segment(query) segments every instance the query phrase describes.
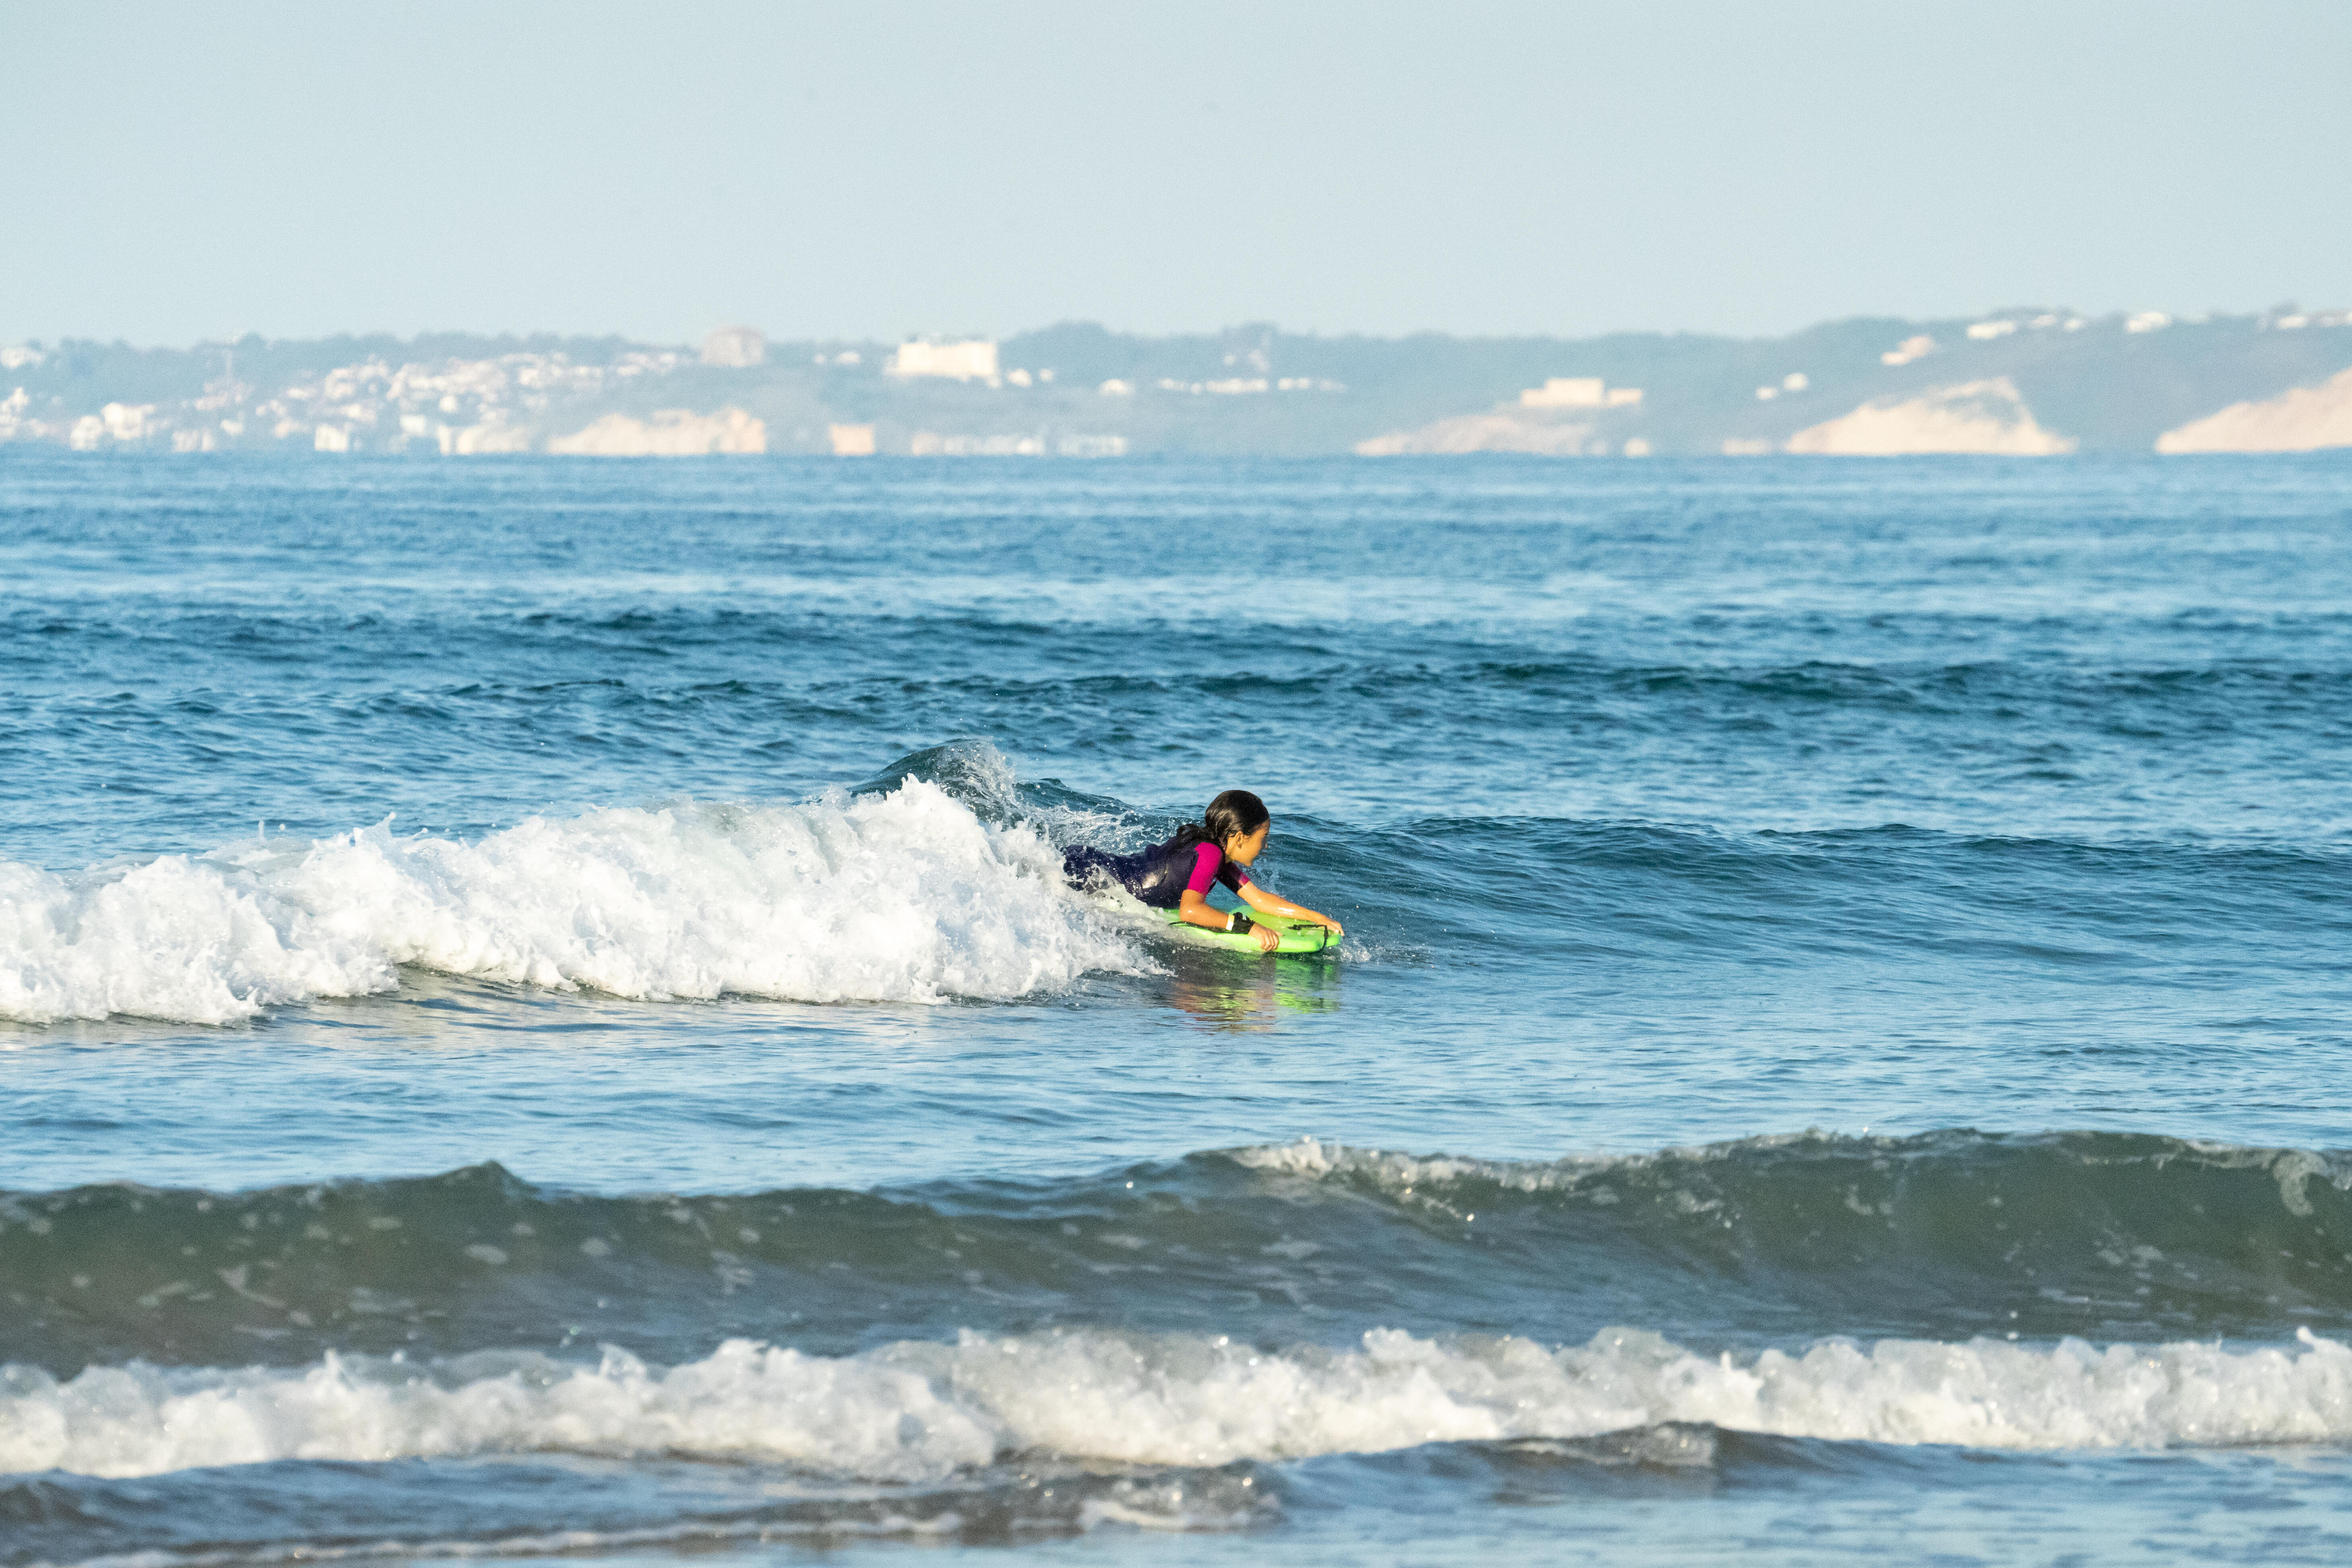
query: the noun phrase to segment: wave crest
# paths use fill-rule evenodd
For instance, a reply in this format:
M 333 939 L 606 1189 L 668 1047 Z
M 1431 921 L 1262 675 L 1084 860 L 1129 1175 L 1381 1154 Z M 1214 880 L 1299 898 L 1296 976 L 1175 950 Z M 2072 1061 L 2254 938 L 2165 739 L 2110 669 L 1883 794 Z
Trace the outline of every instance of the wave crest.
M 1608 1329 L 1583 1346 L 1553 1351 L 1520 1338 L 1451 1342 L 1374 1330 L 1354 1350 L 1264 1352 L 1224 1338 L 1151 1338 L 1094 1331 L 894 1344 L 848 1358 L 822 1358 L 739 1339 L 701 1361 L 658 1372 L 615 1350 L 593 1367 L 508 1352 L 468 1356 L 428 1374 L 399 1362 L 333 1357 L 296 1371 L 94 1367 L 62 1384 L 34 1368 L 0 1370 L 0 1472 L 62 1470 L 117 1478 L 278 1459 L 362 1460 L 528 1451 L 758 1459 L 879 1480 L 932 1480 L 1024 1452 L 1136 1464 L 1199 1466 L 1404 1448 L 1426 1443 L 1580 1437 L 1676 1423 L 1819 1439 L 2025 1449 L 2203 1447 L 2352 1440 L 2352 1350 L 2302 1331 L 2298 1347 L 2229 1351 L 2212 1344 L 2122 1345 L 1828 1342 L 1797 1353 L 1703 1357 L 1641 1330 Z
M 1630 1321 L 1748 1350 L 1837 1336 L 1946 1342 L 2006 1334 L 2119 1342 L 2282 1339 L 2301 1325 L 2342 1339 L 2352 1327 L 2352 1164 L 2342 1152 L 2220 1146 L 2123 1132 L 1990 1135 L 1958 1130 L 1896 1139 L 1807 1135 L 1542 1163 L 1428 1157 L 1306 1142 L 1120 1166 L 1091 1175 L 943 1180 L 880 1193 L 804 1186 L 760 1193 L 600 1194 L 537 1187 L 489 1164 L 428 1176 L 232 1192 L 161 1191 L 119 1184 L 0 1195 L 0 1267 L 22 1309 L 8 1354 L 59 1372 L 159 1355 L 176 1363 L 305 1364 L 328 1350 L 440 1356 L 548 1342 L 551 1323 L 580 1342 L 617 1342 L 667 1363 L 691 1359 L 723 1336 L 780 1340 L 831 1354 L 870 1344 L 878 1300 L 901 1334 L 944 1325 L 1012 1332 L 1043 1322 L 1109 1322 L 1161 1334 L 1219 1331 L 1235 1297 L 1256 1300 L 1255 1331 L 1287 1342 L 1390 1325 L 1418 1332 L 1485 1331 L 1579 1343 L 1604 1325 Z
M 1026 827 L 988 826 L 935 784 L 909 777 L 886 795 L 835 796 L 799 805 L 598 809 L 569 820 L 531 819 L 474 842 L 370 827 L 292 850 L 256 843 L 72 879 L 0 861 L 0 1016 L 33 1022 L 126 1014 L 209 1025 L 246 1020 L 276 1005 L 395 989 L 397 965 L 415 964 L 457 975 L 656 1000 L 743 995 L 815 1002 L 1004 999 L 1066 984 L 1089 969 L 1134 970 L 1140 960 L 1116 931 L 1063 893 L 1052 848 Z

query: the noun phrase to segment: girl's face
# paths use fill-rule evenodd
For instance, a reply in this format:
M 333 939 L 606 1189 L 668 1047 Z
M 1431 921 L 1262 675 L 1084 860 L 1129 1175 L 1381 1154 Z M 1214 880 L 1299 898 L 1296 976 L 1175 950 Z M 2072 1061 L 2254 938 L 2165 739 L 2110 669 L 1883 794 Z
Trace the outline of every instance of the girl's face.
M 1270 821 L 1249 835 L 1230 835 L 1222 847 L 1225 858 L 1244 866 L 1252 864 L 1263 850 L 1270 832 Z

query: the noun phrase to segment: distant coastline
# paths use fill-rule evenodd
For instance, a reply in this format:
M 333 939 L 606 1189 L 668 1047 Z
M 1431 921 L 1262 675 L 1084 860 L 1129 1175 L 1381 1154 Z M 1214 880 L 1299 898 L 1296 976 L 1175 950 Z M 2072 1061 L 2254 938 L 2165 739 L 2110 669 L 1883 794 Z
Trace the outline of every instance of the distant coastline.
M 628 457 L 783 454 L 1095 457 L 1187 453 L 1285 456 L 1516 452 L 1569 458 L 1718 455 L 2284 451 L 2352 447 L 2352 311 L 2284 308 L 2259 315 L 2178 320 L 2155 312 L 2099 317 L 2032 307 L 1950 321 L 1846 320 L 1772 340 L 1638 332 L 1590 339 L 1311 336 L 1255 324 L 1209 334 L 1143 337 L 1072 322 L 1003 340 L 953 336 L 890 342 L 772 341 L 751 326 L 721 326 L 698 345 L 645 344 L 611 337 L 363 336 L 300 341 L 248 338 L 178 351 L 84 341 L 0 344 L 0 444 L 43 443 L 86 451 L 298 450 L 458 458 L 505 453 Z

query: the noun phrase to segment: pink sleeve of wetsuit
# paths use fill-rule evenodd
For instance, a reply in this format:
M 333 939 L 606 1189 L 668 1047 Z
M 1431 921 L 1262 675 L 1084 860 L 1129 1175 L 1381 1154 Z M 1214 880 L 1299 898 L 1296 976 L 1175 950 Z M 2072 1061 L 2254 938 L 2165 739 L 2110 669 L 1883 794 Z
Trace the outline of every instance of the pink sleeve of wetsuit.
M 1222 850 L 1214 844 L 1203 843 L 1197 847 L 1195 866 L 1187 885 L 1187 890 L 1204 895 L 1216 881 L 1223 861 Z M 1250 878 L 1237 865 L 1233 870 L 1237 883 L 1247 883 Z

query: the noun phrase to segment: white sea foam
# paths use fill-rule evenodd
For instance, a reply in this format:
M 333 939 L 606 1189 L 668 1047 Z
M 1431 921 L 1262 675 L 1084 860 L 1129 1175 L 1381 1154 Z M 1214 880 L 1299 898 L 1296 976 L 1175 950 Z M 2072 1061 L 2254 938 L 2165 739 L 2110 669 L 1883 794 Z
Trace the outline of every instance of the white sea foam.
M 37 1022 L 123 1014 L 215 1024 L 246 1019 L 277 1004 L 394 989 L 397 965 L 415 964 L 456 974 L 654 999 L 750 995 L 824 1002 L 1009 998 L 1066 984 L 1090 968 L 1133 969 L 1139 962 L 1129 942 L 1062 889 L 1055 853 L 1029 829 L 991 827 L 935 785 L 916 779 L 888 794 L 790 805 L 600 809 L 571 820 L 531 819 L 474 842 L 392 832 L 388 824 L 298 847 L 251 841 L 197 858 L 177 856 L 71 879 L 0 861 L 0 1016 Z
M 1320 1178 L 1337 1175 L 1361 1179 L 1391 1192 L 1429 1198 L 1455 1183 L 1475 1181 L 1521 1192 L 1606 1191 L 1600 1184 L 1608 1178 L 1677 1165 L 1690 1167 L 1811 1145 L 1828 1151 L 1896 1150 L 1902 1140 L 1858 1138 L 1809 1131 L 1791 1134 L 1773 1134 L 1640 1154 L 1570 1156 L 1554 1161 L 1518 1161 L 1418 1155 L 1325 1142 L 1310 1135 L 1285 1143 L 1248 1146 L 1227 1152 L 1235 1163 L 1271 1173 Z M 2283 1208 L 2298 1218 L 2312 1215 L 2314 1182 L 2352 1193 L 2352 1160 L 2312 1151 L 2184 1141 L 2149 1151 L 2118 1154 L 2085 1151 L 2078 1155 L 2087 1166 L 2129 1166 L 2158 1171 L 2174 1163 L 2215 1171 L 2261 1170 L 2277 1184 Z
M 1557 1162 L 1501 1161 L 1412 1154 L 1339 1144 L 1307 1135 L 1286 1143 L 1250 1146 L 1229 1151 L 1229 1158 L 1246 1167 L 1279 1174 L 1310 1176 L 1360 1175 L 1386 1187 L 1406 1188 L 1475 1177 L 1531 1192 L 1573 1182 L 1599 1170 L 1623 1163 L 1620 1157 L 1574 1156 Z
M 1769 1135 L 1700 1147 L 1633 1155 L 1572 1155 L 1552 1161 L 1523 1161 L 1421 1155 L 1329 1142 L 1308 1135 L 1286 1143 L 1249 1146 L 1228 1151 L 1228 1157 L 1244 1166 L 1278 1175 L 1353 1178 L 1444 1211 L 1451 1209 L 1444 1195 L 1458 1183 L 1477 1182 L 1522 1192 L 1591 1192 L 1605 1203 L 1618 1201 L 1617 1194 L 1601 1184 L 1608 1177 L 1634 1173 L 1671 1159 L 1701 1161 L 1801 1142 L 1832 1142 L 1818 1133 Z
M 524 1353 L 471 1357 L 426 1373 L 394 1362 L 333 1358 L 305 1370 L 93 1367 L 61 1384 L 28 1367 L 0 1372 L 0 1473 L 58 1468 L 116 1478 L 284 1458 L 369 1460 L 532 1450 L 759 1458 L 874 1479 L 931 1480 L 1007 1454 L 1045 1450 L 1076 1458 L 1187 1466 L 1393 1449 L 1428 1442 L 1583 1436 L 1674 1421 L 1831 1439 L 2014 1448 L 2156 1447 L 2352 1442 L 2352 1351 L 2305 1332 L 2297 1347 L 2228 1350 L 2213 1344 L 2124 1345 L 1828 1342 L 1798 1352 L 1703 1358 L 1641 1330 L 1609 1330 L 1581 1347 L 1553 1351 L 1521 1339 L 1441 1342 L 1376 1330 L 1353 1351 L 1305 1348 L 1274 1355 L 1218 1341 L 1075 1331 L 1035 1336 L 902 1343 L 838 1360 L 731 1341 L 708 1359 L 662 1373 L 613 1351 L 593 1368 Z

